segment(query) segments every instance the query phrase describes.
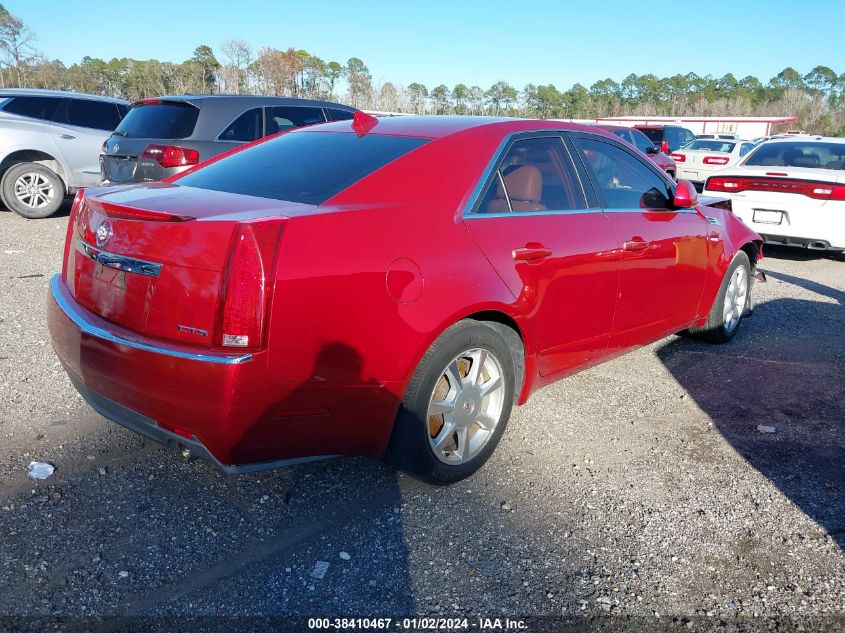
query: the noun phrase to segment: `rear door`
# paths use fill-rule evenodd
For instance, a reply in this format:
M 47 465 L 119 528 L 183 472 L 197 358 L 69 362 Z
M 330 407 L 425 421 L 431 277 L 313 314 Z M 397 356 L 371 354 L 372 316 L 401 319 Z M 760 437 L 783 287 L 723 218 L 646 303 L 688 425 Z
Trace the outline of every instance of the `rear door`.
M 540 373 L 545 376 L 576 370 L 598 360 L 606 353 L 616 299 L 620 252 L 607 216 L 599 209 L 590 207 L 568 150 L 559 134 L 514 136 L 491 166 L 479 194 L 463 220 L 466 228 L 516 299 L 518 308 L 526 316 L 538 355 Z
M 574 136 L 597 193 L 603 198 L 602 203 L 622 249 L 619 295 L 610 341 L 611 349 L 622 349 L 652 341 L 688 326 L 695 318 L 707 271 L 709 222 L 695 210 L 672 208 L 673 186 L 656 168 L 620 143 L 606 137 L 580 133 Z
M 104 142 L 121 121 L 121 113 L 116 103 L 86 99 L 69 98 L 64 100 L 56 112 L 51 127 L 51 133 L 71 172 L 71 181 L 68 186 L 87 187 L 96 186 L 100 181 L 100 168 L 98 158 Z

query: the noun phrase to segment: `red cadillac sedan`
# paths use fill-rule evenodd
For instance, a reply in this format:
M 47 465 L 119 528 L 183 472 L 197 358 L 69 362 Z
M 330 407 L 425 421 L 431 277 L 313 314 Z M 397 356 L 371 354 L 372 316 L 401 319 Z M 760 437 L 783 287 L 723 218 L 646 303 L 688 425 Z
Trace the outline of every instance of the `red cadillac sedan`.
M 163 182 L 87 190 L 76 197 L 69 220 L 62 273 L 52 279 L 48 319 L 53 345 L 73 384 L 95 410 L 117 423 L 236 474 L 338 455 L 390 455 L 399 468 L 436 484 L 457 481 L 473 473 L 490 457 L 504 432 L 514 403 L 521 404 L 539 387 L 638 346 L 684 330 L 714 343 L 732 339 L 749 307 L 754 268 L 761 253 L 761 239 L 725 209 L 702 204 L 689 182 L 676 183 L 630 145 L 596 128 L 556 122 L 463 117 L 402 117 L 377 119 L 359 113 L 354 120 L 301 129 L 260 141 Z

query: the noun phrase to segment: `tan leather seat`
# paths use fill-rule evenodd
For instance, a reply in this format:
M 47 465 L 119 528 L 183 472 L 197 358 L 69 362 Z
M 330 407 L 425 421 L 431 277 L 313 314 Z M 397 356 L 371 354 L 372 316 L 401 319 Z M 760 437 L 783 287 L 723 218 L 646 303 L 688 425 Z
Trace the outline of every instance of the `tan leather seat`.
M 544 211 L 548 208 L 540 203 L 542 196 L 542 173 L 536 166 L 526 165 L 517 168 L 503 176 L 504 183 L 508 193 L 513 211 Z M 506 212 L 510 210 L 505 192 L 500 182 L 497 186 L 496 197 L 487 204 L 487 212 Z

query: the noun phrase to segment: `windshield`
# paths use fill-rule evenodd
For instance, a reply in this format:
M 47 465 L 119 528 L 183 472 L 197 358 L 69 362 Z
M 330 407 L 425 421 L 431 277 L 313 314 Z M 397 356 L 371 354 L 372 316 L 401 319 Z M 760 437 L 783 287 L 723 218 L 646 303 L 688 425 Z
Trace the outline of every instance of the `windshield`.
M 352 133 L 336 132 L 306 132 L 285 134 L 241 151 L 178 179 L 179 185 L 232 193 L 317 205 L 388 163 L 426 143 L 429 139 L 368 134 L 362 137 Z
M 686 145 L 683 149 L 688 150 L 700 150 L 704 151 L 729 153 L 733 151 L 737 143 L 714 140 L 701 140 L 695 140 Z
M 838 170 L 845 169 L 845 143 L 803 141 L 805 142 L 769 142 L 759 145 L 749 156 L 744 165 L 752 166 L 799 167 Z

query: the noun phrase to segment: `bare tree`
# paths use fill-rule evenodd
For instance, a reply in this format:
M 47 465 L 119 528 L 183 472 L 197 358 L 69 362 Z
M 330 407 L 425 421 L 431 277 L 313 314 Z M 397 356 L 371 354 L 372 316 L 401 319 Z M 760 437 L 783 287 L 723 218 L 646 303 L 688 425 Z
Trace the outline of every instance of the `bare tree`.
M 248 68 L 252 60 L 253 51 L 251 46 L 248 42 L 238 39 L 228 39 L 222 43 L 221 49 L 228 62 L 224 67 L 223 75 L 226 91 L 240 94 L 248 91 Z
M 2 4 L 0 4 L 0 49 L 5 64 L 11 71 L 12 67 L 16 75 L 17 85 L 21 87 L 25 87 L 25 75 L 28 65 L 35 61 L 39 55 L 32 45 L 37 38 L 35 34 L 17 17 L 8 12 Z M 0 87 L 5 87 L 2 69 L 0 67 Z

